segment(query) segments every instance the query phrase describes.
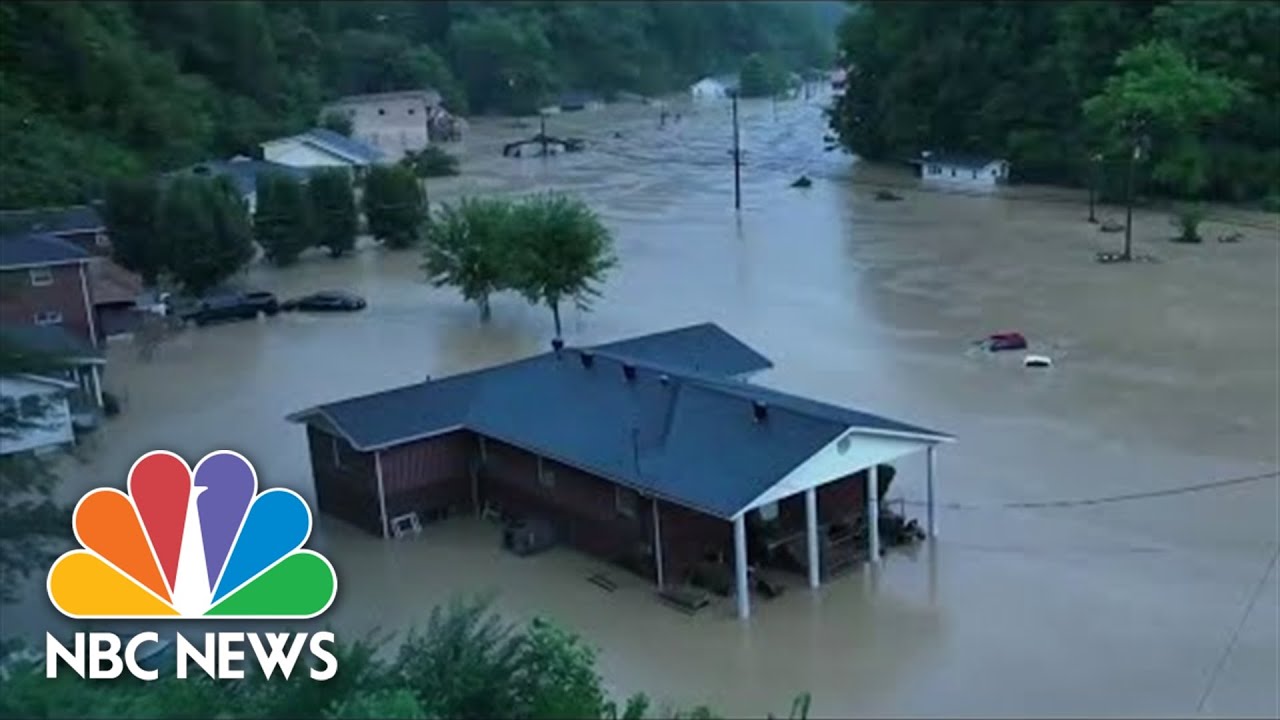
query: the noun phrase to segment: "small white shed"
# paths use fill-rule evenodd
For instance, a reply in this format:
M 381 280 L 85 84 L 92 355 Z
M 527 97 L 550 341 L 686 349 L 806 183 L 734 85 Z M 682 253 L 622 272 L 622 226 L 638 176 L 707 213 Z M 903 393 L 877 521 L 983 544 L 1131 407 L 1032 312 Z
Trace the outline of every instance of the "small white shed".
M 1006 159 L 972 155 L 964 155 L 944 153 L 923 152 L 920 159 L 912 162 L 920 167 L 920 178 L 927 183 L 975 188 L 993 188 L 1008 181 L 1010 164 Z

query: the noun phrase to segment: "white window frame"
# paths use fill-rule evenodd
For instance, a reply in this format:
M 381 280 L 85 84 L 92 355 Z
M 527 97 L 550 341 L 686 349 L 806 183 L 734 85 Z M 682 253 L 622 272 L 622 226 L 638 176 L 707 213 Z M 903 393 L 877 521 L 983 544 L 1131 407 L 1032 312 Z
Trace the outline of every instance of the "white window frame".
M 537 470 L 539 483 L 544 487 L 552 490 L 556 484 L 556 478 L 554 470 L 547 467 L 545 462 L 540 455 L 537 461 Z
M 62 313 L 58 311 L 41 311 L 34 314 L 34 324 L 38 326 L 58 325 L 62 324 L 64 319 Z
M 634 519 L 637 515 L 639 502 L 639 494 L 635 491 L 619 485 L 615 485 L 615 509 L 618 515 Z M 623 502 L 624 497 L 629 498 L 630 506 Z
M 29 269 L 29 276 L 30 282 L 33 287 L 42 287 L 54 284 L 54 277 L 51 269 L 47 267 L 36 267 Z

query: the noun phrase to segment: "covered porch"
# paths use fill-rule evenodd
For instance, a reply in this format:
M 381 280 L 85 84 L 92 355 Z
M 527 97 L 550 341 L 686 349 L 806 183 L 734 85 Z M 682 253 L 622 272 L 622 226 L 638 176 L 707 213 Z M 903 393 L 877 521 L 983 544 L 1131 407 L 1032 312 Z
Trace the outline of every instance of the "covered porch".
M 935 483 L 938 445 L 952 440 L 945 436 L 922 436 L 852 428 L 727 519 L 732 528 L 731 559 L 724 558 L 725 571 L 732 570 L 732 580 L 720 578 L 725 590 L 735 597 L 738 618 L 749 618 L 751 591 L 757 587 L 765 569 L 776 570 L 789 564 L 814 589 L 840 574 L 863 566 L 876 567 L 883 557 L 885 528 L 906 520 L 881 511 L 882 500 L 895 470 L 891 462 L 923 453 L 925 457 L 926 511 L 923 530 L 929 539 L 938 535 Z M 651 504 L 655 575 L 660 591 L 665 591 L 669 575 L 663 559 L 663 521 L 659 502 Z

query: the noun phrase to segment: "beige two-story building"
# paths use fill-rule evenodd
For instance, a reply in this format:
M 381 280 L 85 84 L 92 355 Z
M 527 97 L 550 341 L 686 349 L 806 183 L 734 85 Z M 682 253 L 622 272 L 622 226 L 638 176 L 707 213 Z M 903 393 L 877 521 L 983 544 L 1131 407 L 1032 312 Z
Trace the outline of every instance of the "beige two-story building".
M 322 117 L 332 112 L 348 117 L 352 124 L 352 137 L 378 149 L 388 158 L 397 159 L 407 153 L 423 150 L 431 141 L 431 122 L 442 111 L 440 94 L 431 89 L 345 96 L 327 105 L 322 109 Z

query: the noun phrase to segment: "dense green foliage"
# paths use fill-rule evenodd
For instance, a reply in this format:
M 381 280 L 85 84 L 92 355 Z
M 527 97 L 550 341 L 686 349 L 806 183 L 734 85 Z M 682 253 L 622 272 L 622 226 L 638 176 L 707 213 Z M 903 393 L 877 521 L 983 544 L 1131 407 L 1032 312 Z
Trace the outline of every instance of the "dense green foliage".
M 787 80 L 787 73 L 777 62 L 758 53 L 753 53 L 746 58 L 742 66 L 739 79 L 740 85 L 740 95 L 747 98 L 754 97 L 766 97 L 776 95 L 786 88 Z
M 302 252 L 313 244 L 312 215 L 308 194 L 302 183 L 293 177 L 282 173 L 267 172 L 257 176 L 256 195 L 256 205 L 253 223 L 254 236 L 268 261 L 281 266 L 292 264 Z
M 0 155 L 0 208 L 73 202 L 100 196 L 104 179 L 177 168 L 209 158 L 252 153 L 260 141 L 299 131 L 315 123 L 323 101 L 344 94 L 436 86 L 454 112 L 530 112 L 546 97 L 565 89 L 653 92 L 679 88 L 705 74 L 733 71 L 750 52 L 763 52 L 794 68 L 827 63 L 831 33 L 817 19 L 832 3 L 730 2 L 367 2 L 239 1 L 209 2 L 64 2 L 42 1 L 0 4 L 0 131 L 14 151 Z
M 1106 154 L 1103 192 L 1114 197 L 1122 187 L 1132 131 L 1125 123 L 1137 110 L 1148 122 L 1150 161 L 1139 164 L 1140 183 L 1163 193 L 1248 201 L 1280 192 L 1280 3 L 1242 2 L 1048 2 L 1044 3 L 950 2 L 859 3 L 840 29 L 840 48 L 850 74 L 847 92 L 832 112 L 832 122 L 845 147 L 869 159 L 901 159 L 927 149 L 989 153 L 1010 158 L 1016 178 L 1028 181 L 1082 183 L 1089 177 L 1088 158 L 1097 151 Z
M 595 666 L 595 653 L 578 638 L 539 618 L 523 626 L 512 625 L 490 611 L 483 600 L 435 607 L 425 628 L 410 633 L 395 653 L 381 653 L 386 639 L 378 638 L 335 645 L 338 674 L 327 682 L 312 682 L 299 667 L 290 679 L 265 680 L 254 670 L 238 681 L 213 681 L 197 670 L 188 680 L 177 680 L 171 671 L 161 673 L 160 678 L 147 684 L 127 676 L 110 682 L 85 681 L 65 671 L 52 681 L 45 678 L 43 662 L 12 660 L 0 685 L 0 717 L 46 718 L 458 718 L 621 718 L 640 720 L 650 707 L 645 695 L 632 696 L 622 708 L 608 698 Z M 713 717 L 704 706 L 687 713 L 667 712 L 664 717 Z M 793 704 L 791 718 L 802 718 L 807 713 L 806 695 Z
M 138 274 L 147 286 L 154 287 L 166 265 L 166 252 L 161 239 L 155 234 L 156 226 L 155 214 L 158 206 L 160 190 L 156 182 L 149 178 L 124 177 L 112 181 L 106 188 L 104 212 L 104 221 L 111 236 L 113 257 L 120 265 Z
M 401 163 L 410 168 L 416 176 L 422 178 L 452 176 L 460 175 L 460 163 L 457 157 L 449 153 L 438 145 L 432 144 L 417 152 L 408 152 Z
M 491 315 L 490 296 L 509 287 L 509 250 L 514 238 L 512 219 L 515 210 L 509 201 L 497 198 L 487 199 L 464 198 L 456 205 L 446 204 L 431 221 L 425 245 L 423 268 L 430 282 L 436 287 L 455 286 L 466 300 L 476 303 L 483 321 L 488 321 Z
M 331 257 L 339 257 L 353 249 L 358 229 L 358 216 L 353 188 L 348 175 L 343 169 L 333 168 L 313 172 L 308 183 L 308 192 L 312 215 L 315 221 L 315 244 L 327 248 Z
M 364 183 L 363 205 L 369 233 L 389 247 L 399 249 L 410 247 L 418 241 L 420 234 L 420 226 L 425 218 L 425 200 L 421 186 L 413 171 L 403 166 L 375 166 L 370 168 Z
M 591 299 L 599 295 L 598 285 L 618 261 L 612 252 L 612 237 L 595 213 L 582 201 L 561 194 L 550 193 L 528 198 L 516 207 L 514 219 L 520 242 L 513 247 L 511 286 L 520 292 L 530 303 L 544 304 L 552 311 L 556 338 L 561 336 L 560 303 L 571 300 L 580 310 L 589 310 Z
M 466 300 L 477 303 L 483 322 L 490 318 L 490 295 L 508 289 L 517 290 L 531 303 L 544 304 L 552 311 L 557 338 L 561 333 L 560 303 L 572 300 L 580 309 L 588 309 L 590 299 L 600 294 L 597 286 L 616 263 L 610 234 L 590 208 L 580 200 L 560 194 L 546 194 L 515 201 L 500 198 L 464 199 L 456 205 L 445 205 L 429 225 L 424 252 L 423 268 L 433 286 L 455 286 Z
M 252 259 L 254 251 L 251 227 L 246 208 L 229 181 L 224 178 L 179 177 L 172 180 L 161 195 L 156 213 L 156 239 L 161 239 L 166 259 L 165 268 L 186 291 L 198 296 L 217 286 L 241 269 Z

